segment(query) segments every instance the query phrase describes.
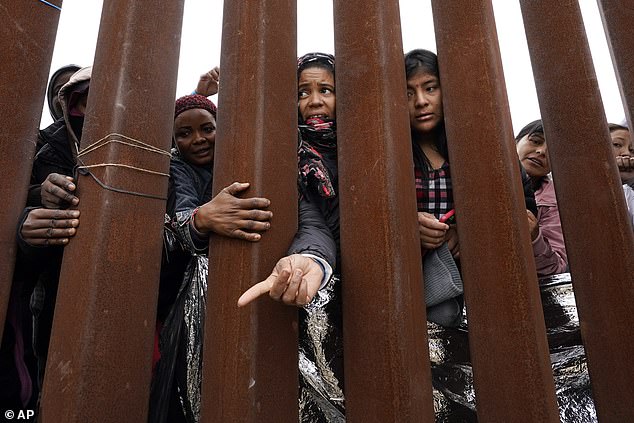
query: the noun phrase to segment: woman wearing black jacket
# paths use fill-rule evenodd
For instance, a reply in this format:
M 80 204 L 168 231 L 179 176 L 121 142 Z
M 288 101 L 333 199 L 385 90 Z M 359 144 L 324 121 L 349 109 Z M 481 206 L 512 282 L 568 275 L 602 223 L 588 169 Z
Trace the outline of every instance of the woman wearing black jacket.
M 248 290 L 239 300 L 239 305 L 245 305 L 259 296 L 268 293 L 270 297 L 286 304 L 300 306 L 299 335 L 300 387 L 299 393 L 300 421 L 320 422 L 344 421 L 342 321 L 338 264 L 339 260 L 339 205 L 337 179 L 337 142 L 335 122 L 336 114 L 334 71 L 334 56 L 322 53 L 309 53 L 298 59 L 298 103 L 299 121 L 298 178 L 300 195 L 299 204 L 299 225 L 298 230 L 286 257 L 280 259 L 272 273 L 267 279 Z

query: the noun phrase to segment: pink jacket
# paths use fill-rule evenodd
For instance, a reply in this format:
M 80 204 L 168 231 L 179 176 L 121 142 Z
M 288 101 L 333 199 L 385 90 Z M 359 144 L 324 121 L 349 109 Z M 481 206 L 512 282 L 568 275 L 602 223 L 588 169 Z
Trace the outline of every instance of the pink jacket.
M 568 263 L 555 193 L 555 189 L 552 181 L 549 177 L 545 177 L 539 189 L 536 190 L 535 197 L 538 208 L 538 214 L 539 234 L 532 244 L 538 277 L 543 277 L 555 274 L 566 272 Z

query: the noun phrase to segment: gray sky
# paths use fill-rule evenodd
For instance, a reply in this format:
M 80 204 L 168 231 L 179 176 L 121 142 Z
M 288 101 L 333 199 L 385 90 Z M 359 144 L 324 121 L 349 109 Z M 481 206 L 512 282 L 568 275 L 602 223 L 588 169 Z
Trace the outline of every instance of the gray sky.
M 516 132 L 527 123 L 539 117 L 539 110 L 518 0 L 493 0 L 497 27 L 513 124 Z M 199 75 L 219 64 L 222 21 L 222 0 L 186 0 L 177 91 L 177 96 L 188 94 L 195 88 Z M 84 66 L 92 64 L 94 55 L 103 0 L 64 0 L 51 70 L 71 62 Z M 618 122 L 624 119 L 623 108 L 596 1 L 592 0 L 579 0 L 582 11 L 608 122 Z M 332 0 L 298 0 L 298 55 L 313 51 L 334 52 L 332 5 Z M 400 0 L 401 21 L 404 52 L 420 47 L 436 51 L 430 0 Z M 52 120 L 45 105 L 42 117 L 42 126 L 48 125 Z

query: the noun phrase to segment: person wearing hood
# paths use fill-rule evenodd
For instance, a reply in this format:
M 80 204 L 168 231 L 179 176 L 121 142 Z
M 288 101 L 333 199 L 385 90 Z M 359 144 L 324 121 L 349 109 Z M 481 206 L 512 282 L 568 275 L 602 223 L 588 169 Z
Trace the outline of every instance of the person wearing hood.
M 57 69 L 52 75 L 49 81 L 46 94 L 48 107 L 53 121 L 56 121 L 63 117 L 63 112 L 59 97 L 59 93 L 62 87 L 69 81 L 73 74 L 74 74 L 81 69 L 81 66 L 70 64 Z
M 16 256 L 15 269 L 2 342 L 0 349 L 0 384 L 3 388 L 0 394 L 0 408 L 7 409 L 34 409 L 38 393 L 37 382 L 37 366 L 31 342 L 32 336 L 32 315 L 29 307 L 31 294 L 40 272 L 32 268 L 23 253 L 19 250 Z M 49 110 L 54 121 L 59 121 L 63 114 L 62 108 L 58 95 L 61 89 L 80 68 L 76 65 L 67 65 L 55 71 L 49 81 L 47 92 L 47 101 Z M 36 153 L 48 142 L 49 136 L 59 130 L 65 124 L 62 120 L 61 124 L 53 125 L 38 134 Z M 39 206 L 41 202 L 39 185 L 31 187 L 32 194 L 28 200 L 28 206 Z
M 33 315 L 33 347 L 38 363 L 38 382 L 41 387 L 45 367 L 64 246 L 68 244 L 76 233 L 79 225 L 79 210 L 71 210 L 67 208 L 79 205 L 79 198 L 74 195 L 76 187 L 72 176 L 75 163 L 73 151 L 77 151 L 81 138 L 91 73 L 91 67 L 77 71 L 60 90 L 59 97 L 62 113 L 62 117 L 40 132 L 38 138 L 39 149 L 34 159 L 27 203 L 19 222 L 17 239 L 19 248 L 19 253 L 33 272 L 37 273 L 37 280 L 31 296 L 31 308 Z

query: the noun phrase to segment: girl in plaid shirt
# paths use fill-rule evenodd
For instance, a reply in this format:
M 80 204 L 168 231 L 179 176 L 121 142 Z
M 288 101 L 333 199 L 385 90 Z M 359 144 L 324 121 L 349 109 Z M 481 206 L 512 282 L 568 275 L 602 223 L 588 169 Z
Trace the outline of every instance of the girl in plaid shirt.
M 453 256 L 458 258 L 459 252 L 458 234 L 454 226 L 438 221 L 442 216 L 454 208 L 450 173 L 448 159 L 447 141 L 445 133 L 442 94 L 440 83 L 437 56 L 430 51 L 420 49 L 409 52 L 405 56 L 408 103 L 414 158 L 419 230 L 423 251 L 436 249 L 446 242 Z

